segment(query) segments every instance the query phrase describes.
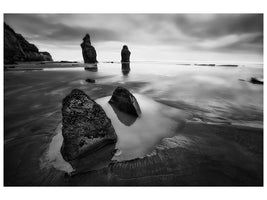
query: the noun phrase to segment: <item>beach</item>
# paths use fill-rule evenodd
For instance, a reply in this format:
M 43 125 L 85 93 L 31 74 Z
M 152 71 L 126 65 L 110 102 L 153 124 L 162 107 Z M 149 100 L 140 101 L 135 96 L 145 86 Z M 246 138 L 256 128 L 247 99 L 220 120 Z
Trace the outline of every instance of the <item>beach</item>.
M 82 63 L 50 62 L 21 63 L 16 65 L 5 65 L 4 77 L 4 185 L 9 186 L 17 186 L 22 185 L 35 186 L 92 185 L 96 186 L 107 185 L 152 185 L 229 186 L 236 185 L 263 186 L 263 85 L 254 84 L 249 81 L 251 77 L 263 78 L 263 65 L 247 63 L 201 63 L 140 61 L 131 63 L 126 68 L 119 62 L 101 62 L 94 66 L 86 65 Z M 72 168 L 60 156 L 59 151 L 61 144 L 62 99 L 74 89 L 80 89 L 102 106 L 111 120 L 115 130 L 119 136 L 119 141 L 116 146 L 108 145 L 95 154 L 92 160 L 92 169 L 85 173 L 70 175 Z M 142 117 L 129 122 L 123 122 L 106 103 L 117 86 L 125 87 L 135 95 L 144 113 Z M 121 150 L 115 158 L 109 155 L 115 149 Z

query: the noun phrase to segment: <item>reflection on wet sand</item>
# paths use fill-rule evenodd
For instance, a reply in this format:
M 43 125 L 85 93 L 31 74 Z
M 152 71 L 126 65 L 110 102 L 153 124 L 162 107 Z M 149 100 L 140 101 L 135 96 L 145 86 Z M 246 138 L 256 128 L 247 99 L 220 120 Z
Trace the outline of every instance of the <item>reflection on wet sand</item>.
M 249 83 L 251 77 L 263 78 L 263 66 L 225 67 L 210 67 L 206 66 L 198 67 L 157 63 L 131 63 L 131 72 L 126 76 L 122 75 L 122 63 L 117 63 L 102 63 L 98 68 L 98 72 L 85 71 L 84 64 L 74 67 L 69 64 L 44 64 L 41 71 L 5 71 L 4 79 L 4 144 L 4 185 L 20 185 L 36 186 L 45 185 L 144 185 L 209 185 L 263 185 L 263 86 Z M 109 98 L 101 104 L 111 120 L 119 139 L 117 147 L 108 147 L 97 155 L 104 160 L 102 166 L 95 166 L 93 159 L 91 169 L 103 169 L 84 174 L 74 176 L 66 181 L 64 177 L 65 172 L 73 170 L 56 156 L 60 152 L 55 150 L 54 144 L 59 144 L 60 136 L 55 129 L 61 120 L 61 101 L 74 87 L 85 91 L 91 98 L 96 99 L 110 95 L 119 84 L 128 89 L 142 94 L 161 103 L 156 105 L 153 101 L 141 101 L 139 95 L 135 95 L 144 114 L 141 118 L 137 118 L 130 126 L 126 125 L 122 119 L 108 103 Z M 182 110 L 192 117 L 182 124 L 182 117 L 169 116 L 175 111 Z M 32 68 L 33 64 L 24 64 L 15 67 Z M 86 83 L 88 78 L 96 80 L 96 84 Z M 47 149 L 51 149 L 50 156 L 47 157 Z M 227 126 L 224 121 L 233 124 Z M 170 105 L 179 109 L 170 108 Z M 133 149 L 133 154 L 128 153 Z M 247 81 L 238 81 L 242 79 Z
M 130 63 L 128 62 L 122 62 L 121 65 L 122 73 L 125 77 L 126 76 L 130 73 L 131 68 L 130 70 Z
M 97 72 L 98 70 L 98 68 L 97 63 L 93 63 L 95 64 L 85 64 L 84 69 L 87 71 Z
M 128 126 L 130 126 L 136 121 L 137 117 L 137 116 L 130 115 L 126 113 L 122 112 L 116 108 L 113 104 L 110 104 L 113 110 L 116 114 L 118 118 L 120 121 L 121 122 L 125 125 Z

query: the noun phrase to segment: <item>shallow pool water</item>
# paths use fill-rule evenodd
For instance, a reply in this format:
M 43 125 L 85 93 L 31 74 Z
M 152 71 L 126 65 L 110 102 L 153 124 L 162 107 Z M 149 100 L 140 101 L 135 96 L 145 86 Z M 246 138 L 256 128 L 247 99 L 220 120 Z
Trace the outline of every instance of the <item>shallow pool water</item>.
M 136 98 L 139 104 L 142 113 L 141 116 L 133 119 L 129 119 L 127 124 L 124 119 L 132 117 L 126 114 L 119 111 L 114 111 L 114 108 L 108 102 L 111 97 L 110 96 L 101 98 L 95 101 L 100 104 L 105 111 L 107 115 L 111 120 L 114 128 L 118 137 L 118 141 L 116 147 L 121 153 L 113 158 L 113 159 L 118 161 L 134 159 L 134 158 L 143 157 L 151 152 L 156 145 L 165 137 L 171 137 L 175 135 L 184 124 L 187 118 L 187 114 L 181 110 L 169 107 L 159 103 L 143 95 L 137 94 L 133 94 Z

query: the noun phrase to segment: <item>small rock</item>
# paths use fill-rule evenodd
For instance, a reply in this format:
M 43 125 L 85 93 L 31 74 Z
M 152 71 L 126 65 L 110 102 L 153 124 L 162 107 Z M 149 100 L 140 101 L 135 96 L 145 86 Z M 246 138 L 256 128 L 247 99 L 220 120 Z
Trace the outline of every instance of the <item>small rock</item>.
M 121 111 L 137 117 L 141 115 L 141 110 L 138 103 L 136 99 L 128 90 L 124 88 L 119 86 L 120 87 L 117 87 L 113 93 L 111 98 L 109 101 L 109 103 L 113 106 L 114 106 L 119 110 Z
M 88 78 L 87 77 L 86 82 L 91 83 L 95 83 L 95 80 L 93 79 Z

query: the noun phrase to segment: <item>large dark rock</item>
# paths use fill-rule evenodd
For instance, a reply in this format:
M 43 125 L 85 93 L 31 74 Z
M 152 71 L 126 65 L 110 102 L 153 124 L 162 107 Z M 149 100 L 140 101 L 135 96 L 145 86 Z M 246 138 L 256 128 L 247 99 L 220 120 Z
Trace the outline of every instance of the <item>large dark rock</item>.
M 89 34 L 86 34 L 84 38 L 83 37 L 83 42 L 81 43 L 82 53 L 84 61 L 84 63 L 95 63 L 97 62 L 97 58 L 96 58 L 97 56 L 95 48 L 91 45 L 90 37 Z
M 122 50 L 121 51 L 121 62 L 130 62 L 130 55 L 131 53 L 128 48 L 127 45 L 124 45 Z
M 141 110 L 138 103 L 136 99 L 128 90 L 124 88 L 119 86 L 120 87 L 117 87 L 113 93 L 111 98 L 109 101 L 109 103 L 113 106 L 114 106 L 119 110 L 126 113 L 130 114 L 137 117 L 141 115 Z
M 17 33 L 9 26 L 5 23 L 4 24 L 4 63 L 7 64 L 15 63 L 17 61 L 52 61 L 52 59 L 51 55 L 47 52 L 39 52 L 38 48 L 33 44 L 29 43 L 22 35 Z
M 63 99 L 62 116 L 62 132 L 64 140 L 61 148 L 61 152 L 65 160 L 69 162 L 77 171 L 84 170 L 90 165 L 92 154 L 108 145 L 115 144 L 117 140 L 117 136 L 109 118 L 106 115 L 102 107 L 98 104 L 82 91 L 75 88 L 72 92 Z

